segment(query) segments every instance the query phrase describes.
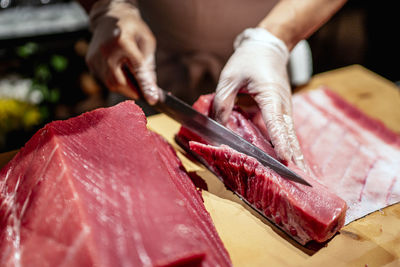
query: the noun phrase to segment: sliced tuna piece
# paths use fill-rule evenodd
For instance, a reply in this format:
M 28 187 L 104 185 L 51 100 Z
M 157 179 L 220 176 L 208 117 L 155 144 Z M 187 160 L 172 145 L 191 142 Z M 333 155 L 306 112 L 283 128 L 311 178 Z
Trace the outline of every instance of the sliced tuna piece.
M 172 148 L 159 136 L 147 130 L 145 117 L 140 108 L 130 100 L 110 108 L 99 109 L 65 121 L 52 122 L 37 132 L 19 153 L 0 171 L 0 266 L 7 266 L 231 266 L 230 259 L 203 204 L 201 196 L 192 183 Z
M 195 142 L 189 142 L 190 148 L 193 152 L 202 157 L 211 170 L 224 180 L 229 187 L 243 197 L 258 210 L 284 230 L 300 243 L 304 244 L 311 240 L 319 242 L 323 242 L 331 237 L 343 226 L 346 208 L 346 204 L 342 199 L 331 193 L 323 186 L 293 166 L 291 168 L 303 176 L 313 187 L 308 187 L 301 184 L 294 183 L 281 177 L 272 170 L 264 166 L 255 159 L 223 145 L 219 147 L 211 146 Z
M 330 192 L 313 177 L 304 173 L 290 162 L 289 167 L 298 173 L 314 186 L 309 187 L 286 180 L 270 169 L 262 165 L 255 159 L 225 146 L 218 147 L 208 146 L 205 142 L 185 128 L 181 128 L 177 138 L 180 143 L 187 146 L 189 141 L 193 140 L 198 142 L 190 142 L 190 149 L 202 158 L 204 163 L 218 176 L 222 179 L 229 188 L 247 200 L 254 207 L 279 226 L 296 240 L 303 244 L 311 240 L 323 242 L 330 238 L 343 226 L 347 207 L 345 201 Z M 226 126 L 250 142 L 256 145 L 272 156 L 276 158 L 276 154 L 268 140 L 244 112 L 237 108 L 232 113 Z M 194 107 L 207 115 L 213 96 L 207 95 L 199 98 Z

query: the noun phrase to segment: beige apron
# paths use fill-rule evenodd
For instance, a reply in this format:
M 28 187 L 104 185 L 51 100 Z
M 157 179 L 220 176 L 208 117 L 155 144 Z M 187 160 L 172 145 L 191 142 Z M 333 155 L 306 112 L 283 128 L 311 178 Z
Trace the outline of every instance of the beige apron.
M 147 22 L 157 39 L 157 51 L 156 60 L 158 84 L 164 89 L 170 91 L 175 95 L 191 103 L 201 94 L 215 91 L 216 84 L 221 70 L 230 56 L 233 52 L 233 42 L 236 36 L 246 28 L 256 26 L 269 12 L 278 1 L 274 0 L 138 0 L 139 6 L 143 19 Z

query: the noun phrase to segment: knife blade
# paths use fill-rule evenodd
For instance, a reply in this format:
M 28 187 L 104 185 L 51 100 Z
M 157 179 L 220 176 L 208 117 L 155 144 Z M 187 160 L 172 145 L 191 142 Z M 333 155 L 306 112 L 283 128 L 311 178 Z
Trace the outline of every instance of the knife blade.
M 207 116 L 199 112 L 186 103 L 171 94 L 161 89 L 161 93 L 160 100 L 155 105 L 151 106 L 160 112 L 165 114 L 196 134 L 200 136 L 206 141 L 214 145 L 219 145 L 224 144 L 239 152 L 243 153 L 256 159 L 265 166 L 270 168 L 282 177 L 307 186 L 312 186 L 297 174 L 259 148 L 250 143 L 229 129 Z M 136 88 L 140 88 L 134 77 L 130 72 L 125 72 L 131 82 Z

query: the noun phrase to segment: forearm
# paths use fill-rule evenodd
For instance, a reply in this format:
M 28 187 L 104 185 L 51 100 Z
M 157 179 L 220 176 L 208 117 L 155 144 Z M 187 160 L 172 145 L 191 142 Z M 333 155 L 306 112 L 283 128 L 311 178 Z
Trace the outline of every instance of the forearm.
M 300 40 L 308 38 L 313 33 L 335 14 L 344 4 L 347 0 L 281 0 L 259 24 L 258 26 L 266 29 L 284 42 L 290 51 Z

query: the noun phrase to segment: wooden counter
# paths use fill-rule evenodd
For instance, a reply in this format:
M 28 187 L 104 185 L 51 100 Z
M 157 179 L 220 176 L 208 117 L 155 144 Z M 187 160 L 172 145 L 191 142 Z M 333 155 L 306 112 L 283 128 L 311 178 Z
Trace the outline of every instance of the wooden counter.
M 173 136 L 179 130 L 179 125 L 164 115 L 157 115 L 149 118 L 149 128 L 161 134 L 173 144 L 188 171 L 196 171 L 207 183 L 209 192 L 203 190 L 203 196 L 205 204 L 226 247 L 230 254 L 235 266 L 383 266 L 400 266 L 400 203 L 369 215 L 346 226 L 331 240 L 324 247 L 315 250 L 303 248 L 242 203 L 239 199 L 226 189 L 218 179 L 202 166 L 188 160 L 181 149 L 174 143 Z M 400 134 L 400 92 L 394 84 L 358 65 L 352 66 L 316 75 L 308 85 L 298 89 L 305 90 L 315 89 L 322 85 L 328 86 L 371 116 L 381 120 L 390 128 Z

